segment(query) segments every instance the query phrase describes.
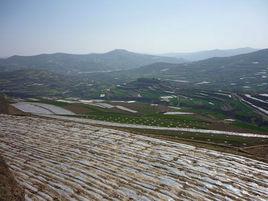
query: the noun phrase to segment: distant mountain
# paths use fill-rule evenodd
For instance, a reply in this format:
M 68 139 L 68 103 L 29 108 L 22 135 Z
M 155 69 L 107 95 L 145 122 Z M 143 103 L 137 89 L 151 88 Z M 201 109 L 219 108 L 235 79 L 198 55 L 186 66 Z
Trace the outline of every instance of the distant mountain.
M 235 90 L 268 91 L 268 49 L 264 49 L 255 52 L 228 57 L 217 57 L 195 62 L 181 64 L 159 63 L 152 64 L 136 69 L 120 72 L 125 75 L 121 77 L 131 77 L 134 79 L 140 77 L 147 77 L 162 78 L 162 79 L 175 81 L 183 85 L 193 86 L 197 88 L 202 88 Z
M 215 57 L 225 57 L 234 56 L 236 55 L 249 53 L 259 50 L 257 49 L 252 48 L 248 47 L 244 47 L 246 48 L 228 49 L 224 50 L 218 49 L 203 51 L 194 52 L 188 53 L 169 53 L 161 55 L 163 56 L 167 56 L 171 57 L 182 58 L 189 61 L 195 61 L 202 60 Z
M 78 73 L 93 72 L 110 71 L 136 68 L 157 62 L 161 62 L 180 63 L 185 61 L 180 59 L 163 56 L 158 56 L 143 54 L 135 53 L 124 50 L 117 49 L 103 54 L 95 54 L 97 53 L 80 55 L 76 54 L 68 54 L 62 53 L 48 54 L 44 54 L 32 56 L 14 56 L 4 59 L 0 59 L 0 72 L 6 71 L 4 72 L 23 69 L 44 69 L 60 73 Z
M 23 57 L 17 57 L 25 62 L 20 62 L 22 66 L 12 63 L 9 59 L 9 67 L 3 72 L 4 66 L 0 72 L 0 93 L 5 93 L 9 95 L 22 96 L 53 96 L 95 98 L 99 98 L 101 93 L 110 91 L 112 97 L 118 97 L 122 98 L 126 95 L 133 97 L 139 96 L 139 92 L 143 92 L 142 97 L 145 98 L 145 94 L 149 96 L 155 96 L 162 89 L 169 91 L 175 89 L 190 89 L 223 90 L 239 92 L 246 92 L 267 93 L 268 89 L 268 49 L 264 49 L 255 52 L 228 57 L 217 57 L 195 62 L 181 63 L 173 63 L 161 62 L 153 63 L 141 67 L 111 72 L 99 72 L 62 74 L 64 71 L 79 72 L 78 69 L 72 70 L 72 58 L 67 63 L 65 58 L 61 64 L 58 58 L 52 61 L 53 65 L 36 66 L 24 64 L 31 61 L 27 56 L 26 62 Z M 115 58 L 115 55 L 124 55 L 124 54 L 137 56 L 137 54 L 128 52 L 123 50 L 117 50 L 104 54 L 95 54 L 98 58 L 103 57 L 121 60 L 119 56 Z M 31 57 L 35 64 L 37 57 L 43 57 L 44 55 Z M 52 56 L 58 57 L 63 54 L 53 54 L 49 56 L 51 60 Z M 151 80 L 137 78 L 158 78 Z M 78 55 L 66 55 L 72 57 L 76 57 Z M 81 70 L 88 71 L 89 67 Z M 54 64 L 57 59 L 58 65 Z M 155 57 L 146 55 L 144 57 Z

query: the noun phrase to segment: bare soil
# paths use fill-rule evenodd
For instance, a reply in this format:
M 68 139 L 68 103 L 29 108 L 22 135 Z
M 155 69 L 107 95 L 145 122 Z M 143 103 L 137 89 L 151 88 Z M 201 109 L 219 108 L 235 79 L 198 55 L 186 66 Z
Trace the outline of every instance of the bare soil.
M 87 108 L 77 104 L 70 104 L 63 107 L 63 108 L 71 111 L 77 114 L 85 114 L 90 112 L 90 109 L 87 109 Z
M 253 146 L 245 148 L 242 150 L 244 151 L 255 156 L 255 157 L 262 158 L 267 162 L 268 162 L 268 145 L 256 145 L 258 146 Z
M 1 113 L 4 114 L 19 115 L 31 115 L 29 114 L 28 114 L 19 110 L 8 103 L 8 102 L 5 97 L 1 96 L 0 97 L 0 115 Z
M 24 189 L 19 185 L 15 179 L 13 174 L 12 173 L 9 169 L 2 156 L 0 156 L 0 201 L 24 201 Z

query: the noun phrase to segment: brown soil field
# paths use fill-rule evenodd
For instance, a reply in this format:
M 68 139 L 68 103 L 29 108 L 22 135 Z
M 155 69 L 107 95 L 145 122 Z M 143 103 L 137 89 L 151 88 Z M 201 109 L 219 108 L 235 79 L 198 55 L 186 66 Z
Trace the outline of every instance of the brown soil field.
M 242 150 L 244 151 L 251 154 L 255 156 L 255 157 L 264 158 L 267 163 L 268 161 L 268 145 L 260 145 L 256 146 L 253 146 L 245 148 Z
M 0 154 L 0 201 L 24 201 L 24 189 L 19 185 L 15 179 L 14 175 L 12 174 L 2 156 Z

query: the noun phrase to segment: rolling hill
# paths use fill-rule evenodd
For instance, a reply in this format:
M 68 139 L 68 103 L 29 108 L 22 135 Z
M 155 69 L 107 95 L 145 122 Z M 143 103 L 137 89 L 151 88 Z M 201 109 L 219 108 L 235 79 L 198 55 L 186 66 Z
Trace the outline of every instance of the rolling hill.
M 111 92 L 119 93 L 120 97 L 129 94 L 137 94 L 131 89 L 125 89 L 125 86 L 139 78 L 157 78 L 162 81 L 166 81 L 165 86 L 175 87 L 186 90 L 191 89 L 223 90 L 239 92 L 258 92 L 267 93 L 268 85 L 268 48 L 251 53 L 227 57 L 219 57 L 195 62 L 178 64 L 174 63 L 159 62 L 132 69 L 110 72 L 100 72 L 64 74 L 63 69 L 71 69 L 70 64 L 65 67 L 59 67 L 51 66 L 52 70 L 34 66 L 30 69 L 22 66 L 15 66 L 8 68 L 8 70 L 0 73 L 0 92 L 11 95 L 22 96 L 66 96 L 89 98 L 98 98 L 103 91 L 116 87 L 116 90 L 112 90 Z M 113 55 L 122 49 L 115 52 L 106 53 Z M 19 70 L 10 71 L 11 69 L 23 68 Z M 124 52 L 128 54 L 133 53 Z M 146 88 L 143 89 L 148 91 Z
M 110 85 L 114 82 L 107 74 L 103 73 L 100 74 L 96 77 L 94 73 L 85 76 L 81 74 L 69 75 L 64 75 L 46 70 L 38 69 L 24 69 L 8 72 L 4 72 L 0 73 L 0 93 L 4 93 L 12 96 L 25 97 L 41 97 L 45 96 L 52 97 L 56 96 L 65 97 L 82 97 L 86 98 L 91 97 L 99 97 L 102 89 Z
M 197 88 L 220 89 L 236 90 L 267 91 L 268 85 L 268 49 L 264 49 L 255 52 L 228 57 L 217 57 L 195 62 L 181 64 L 163 63 L 158 63 L 152 64 L 136 69 L 120 72 L 126 76 L 134 78 L 145 77 L 151 77 L 174 81 L 183 84 L 187 84 Z

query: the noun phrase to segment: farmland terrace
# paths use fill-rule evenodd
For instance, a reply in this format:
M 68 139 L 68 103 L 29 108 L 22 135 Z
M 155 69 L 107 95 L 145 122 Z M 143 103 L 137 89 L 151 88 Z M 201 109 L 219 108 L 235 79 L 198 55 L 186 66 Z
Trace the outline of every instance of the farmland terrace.
M 35 117 L 0 115 L 0 151 L 20 184 L 25 188 L 25 200 L 163 200 L 268 200 L 268 164 L 240 156 L 195 147 L 188 145 L 166 141 L 107 128 L 102 128 L 76 122 Z

